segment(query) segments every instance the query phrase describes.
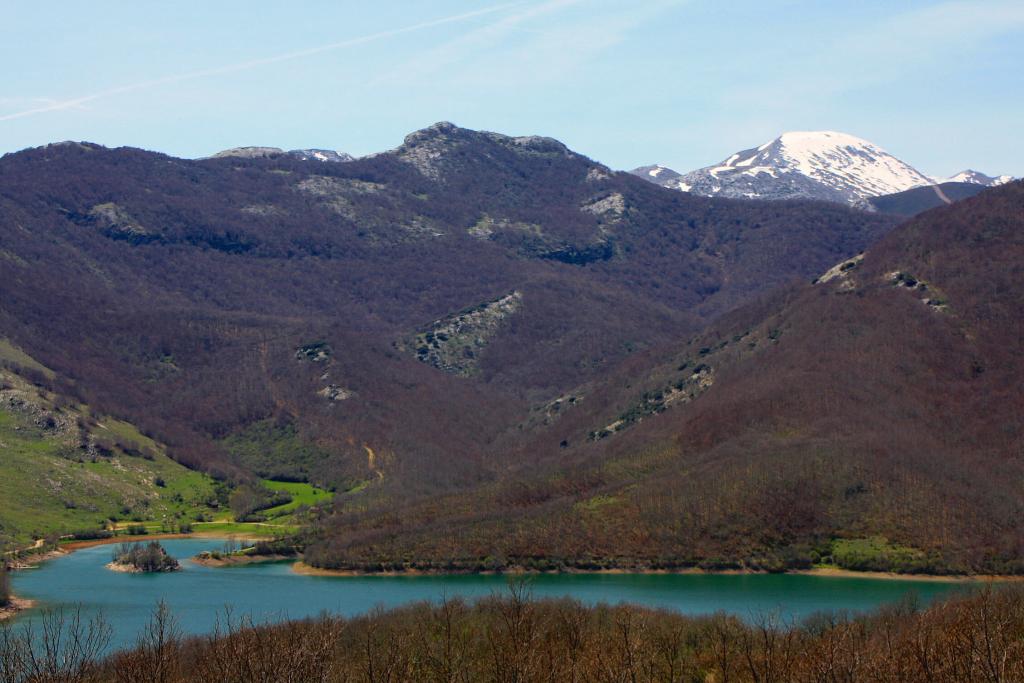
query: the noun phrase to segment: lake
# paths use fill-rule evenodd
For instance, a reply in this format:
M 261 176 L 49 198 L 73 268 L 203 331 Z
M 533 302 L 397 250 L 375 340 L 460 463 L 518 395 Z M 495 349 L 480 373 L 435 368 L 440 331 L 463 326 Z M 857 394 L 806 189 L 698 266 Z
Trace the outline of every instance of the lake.
M 446 595 L 471 598 L 504 591 L 508 578 L 496 575 L 321 577 L 294 574 L 286 562 L 212 569 L 186 561 L 201 551 L 219 549 L 224 542 L 211 539 L 164 540 L 168 553 L 182 561 L 183 571 L 169 574 L 125 574 L 106 570 L 115 546 L 98 546 L 81 550 L 14 575 L 14 590 L 19 596 L 36 600 L 40 607 L 80 604 L 87 614 L 101 613 L 114 629 L 113 647 L 132 644 L 160 598 L 167 602 L 185 633 L 210 633 L 228 605 L 236 615 L 250 615 L 258 621 L 314 616 L 324 611 L 345 615 L 360 614 L 378 606 L 391 607 L 419 600 L 437 600 Z M 866 610 L 914 592 L 924 603 L 966 587 L 970 584 L 794 575 L 614 574 L 567 574 L 532 576 L 531 587 L 535 597 L 571 596 L 587 603 L 632 603 L 675 610 L 687 614 L 704 614 L 723 611 L 746 618 L 773 611 L 798 619 L 823 610 Z M 20 622 L 30 618 L 35 609 L 18 618 Z

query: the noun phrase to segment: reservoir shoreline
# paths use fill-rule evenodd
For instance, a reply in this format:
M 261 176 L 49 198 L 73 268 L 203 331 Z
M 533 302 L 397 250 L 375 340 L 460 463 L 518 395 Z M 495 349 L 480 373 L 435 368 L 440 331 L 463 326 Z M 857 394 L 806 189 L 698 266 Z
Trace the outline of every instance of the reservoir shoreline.
M 216 533 L 197 532 L 189 534 L 176 533 L 117 536 L 109 538 L 67 542 L 49 551 L 32 553 L 18 559 L 10 565 L 10 569 L 15 572 L 34 569 L 43 563 L 69 555 L 77 550 L 99 546 L 157 540 L 196 539 L 250 541 L 255 541 L 260 539 L 242 535 L 228 535 Z M 36 606 L 36 601 L 19 597 L 12 592 L 10 604 L 0 608 L 0 622 L 14 618 L 19 614 Z
M 223 537 L 164 539 L 167 552 L 180 560 L 183 571 L 154 574 L 128 574 L 109 571 L 111 539 L 57 555 L 43 568 L 15 573 L 12 589 L 20 597 L 36 600 L 35 609 L 17 612 L 14 623 L 31 618 L 41 608 L 80 604 L 87 615 L 103 614 L 115 628 L 114 647 L 130 643 L 145 626 L 155 603 L 166 600 L 189 634 L 203 634 L 214 628 L 227 605 L 257 621 L 275 622 L 312 617 L 325 610 L 345 616 L 361 615 L 380 606 L 394 607 L 417 601 L 433 601 L 447 594 L 471 601 L 507 591 L 509 579 L 517 575 L 528 577 L 528 591 L 538 597 L 570 597 L 588 604 L 634 604 L 695 615 L 723 611 L 745 618 L 751 614 L 781 610 L 798 619 L 823 610 L 865 610 L 900 599 L 911 590 L 927 603 L 944 595 L 984 586 L 966 581 L 880 581 L 860 574 L 822 579 L 791 573 L 673 571 L 503 572 L 449 573 L 427 572 L 391 574 L 346 572 L 341 579 L 295 562 L 296 558 L 239 556 L 227 564 L 196 562 L 203 554 L 220 555 Z
M 945 575 L 845 570 L 838 568 L 822 567 L 810 569 L 772 572 L 744 569 L 718 570 L 706 570 L 699 568 L 660 569 L 630 568 L 588 569 L 567 568 L 560 570 L 537 570 L 514 566 L 499 570 L 467 571 L 452 571 L 415 569 L 378 571 L 370 571 L 347 569 L 327 569 L 310 566 L 298 559 L 292 566 L 293 573 L 306 576 L 365 577 L 381 576 L 394 577 L 408 576 L 509 575 L 680 575 L 729 576 L 756 575 L 800 575 L 830 578 L 855 578 L 953 583 L 978 582 L 983 583 L 1024 581 L 1024 575 L 983 575 L 979 574 Z
M 784 574 L 823 577 L 945 582 L 952 583 L 977 582 L 1024 582 L 1024 575 L 954 574 L 925 574 L 851 570 L 833 567 L 823 567 L 775 572 L 745 569 L 709 570 L 693 567 L 658 569 L 637 567 L 630 568 L 585 569 L 569 567 L 559 570 L 537 570 L 519 566 L 511 566 L 497 570 L 428 570 L 413 568 L 399 570 L 369 571 L 353 569 L 326 569 L 305 564 L 301 559 L 277 555 L 220 560 L 185 558 L 194 563 L 212 567 L 227 567 L 251 564 L 293 562 L 291 569 L 295 574 L 311 576 L 361 577 L 384 576 L 507 575 L 531 575 L 585 574 L 603 575 L 626 574 L 651 575 L 743 575 Z M 259 537 L 211 532 L 195 532 L 190 534 L 176 533 L 136 535 L 68 542 L 51 551 L 25 557 L 11 567 L 16 570 L 26 569 L 81 549 L 99 546 L 155 540 L 199 539 L 250 542 L 259 541 Z

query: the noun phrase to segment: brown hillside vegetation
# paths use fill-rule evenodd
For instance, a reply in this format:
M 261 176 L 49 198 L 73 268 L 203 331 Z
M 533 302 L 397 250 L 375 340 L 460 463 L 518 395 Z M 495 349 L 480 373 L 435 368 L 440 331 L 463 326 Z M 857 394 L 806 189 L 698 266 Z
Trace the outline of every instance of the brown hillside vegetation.
M 1024 681 L 1024 597 L 1020 590 L 984 591 L 919 610 L 911 601 L 864 616 L 823 615 L 792 625 L 766 614 L 750 623 L 722 615 L 696 618 L 624 605 L 589 607 L 568 599 L 533 601 L 519 588 L 508 596 L 485 599 L 472 604 L 450 599 L 436 605 L 420 604 L 352 619 L 325 616 L 316 620 L 260 627 L 229 616 L 220 632 L 203 638 L 182 639 L 171 614 L 161 605 L 135 648 L 102 660 L 96 656 L 106 631 L 100 623 L 85 624 L 58 613 L 44 616 L 35 657 L 30 655 L 26 639 L 9 629 L 0 630 L 0 676 L 11 683 L 31 681 L 165 683 L 246 683 L 272 681 L 301 683 L 431 681 L 492 681 L 496 682 L 587 681 L 779 683 L 961 683 L 965 681 L 1012 683 Z M 71 636 L 64 651 L 52 646 L 58 636 Z
M 855 253 L 892 227 L 893 219 L 814 202 L 768 203 L 708 200 L 663 190 L 630 175 L 616 173 L 546 138 L 514 138 L 438 124 L 413 134 L 397 150 L 347 163 L 327 164 L 290 157 L 185 160 L 133 149 L 108 149 L 86 143 L 65 143 L 9 154 L 0 159 L 0 331 L 67 381 L 61 389 L 108 414 L 123 416 L 166 442 L 177 460 L 225 476 L 271 475 L 310 479 L 343 490 L 374 484 L 364 496 L 384 500 L 490 481 L 501 471 L 531 409 L 607 372 L 633 354 L 668 342 L 778 284 L 810 276 L 840 258 Z M 483 327 L 488 335 L 425 336 L 436 324 L 516 292 L 522 299 L 514 314 Z M 463 357 L 461 375 L 422 361 Z M 379 456 L 371 467 L 367 447 Z
M 786 289 L 725 317 L 686 344 L 633 357 L 604 381 L 583 387 L 585 397 L 541 429 L 525 433 L 521 457 L 532 465 L 470 492 L 398 506 L 360 507 L 339 501 L 336 520 L 325 526 L 307 550 L 307 561 L 324 566 L 374 568 L 415 565 L 438 569 L 503 567 L 740 567 L 777 570 L 827 561 L 849 568 L 936 572 L 1019 572 L 1024 570 L 1024 529 L 1021 525 L 1024 442 L 1024 183 L 1015 183 L 922 215 L 896 229 L 862 257 L 842 262 L 815 282 Z M 544 442 L 567 444 L 559 463 L 531 457 Z
M 347 163 L 325 164 L 289 158 L 182 160 L 137 150 L 62 143 L 0 158 L 0 331 L 57 375 L 38 382 L 106 414 L 127 418 L 166 444 L 175 459 L 237 481 L 257 475 L 309 480 L 337 491 L 333 504 L 300 539 L 307 562 L 324 568 L 465 570 L 510 568 L 801 568 L 821 561 L 848 568 L 938 572 L 1017 572 L 1024 571 L 1021 515 L 1022 189 L 1018 182 L 919 216 L 889 234 L 894 219 L 821 203 L 713 200 L 674 192 L 608 169 L 546 138 L 515 138 L 439 124 L 413 134 L 397 150 Z

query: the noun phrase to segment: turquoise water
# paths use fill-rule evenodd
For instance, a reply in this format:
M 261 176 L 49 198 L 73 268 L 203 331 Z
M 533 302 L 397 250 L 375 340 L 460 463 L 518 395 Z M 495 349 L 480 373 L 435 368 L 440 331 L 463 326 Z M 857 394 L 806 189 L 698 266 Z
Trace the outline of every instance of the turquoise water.
M 202 567 L 184 560 L 204 550 L 219 549 L 221 541 L 208 540 L 170 540 L 163 542 L 170 554 L 184 561 L 182 572 L 147 575 L 116 573 L 103 568 L 111 559 L 112 546 L 99 546 L 81 550 L 14 575 L 14 591 L 20 596 L 38 601 L 41 607 L 80 604 L 87 614 L 101 612 L 114 629 L 113 647 L 132 643 L 158 600 L 166 600 L 184 631 L 193 634 L 210 633 L 228 605 L 235 615 L 250 615 L 258 621 L 314 616 L 324 611 L 345 615 L 359 614 L 378 606 L 391 607 L 419 600 L 436 600 L 446 595 L 473 598 L 505 590 L 506 577 L 473 575 L 386 577 L 322 577 L 297 575 L 284 563 L 221 568 Z M 966 584 L 853 578 L 831 578 L 796 575 L 713 575 L 574 574 L 535 576 L 530 583 L 535 597 L 571 596 L 588 603 L 632 603 L 699 615 L 723 610 L 746 618 L 773 611 L 798 619 L 819 611 L 842 610 L 860 611 L 898 600 L 912 591 L 924 602 L 963 588 Z M 33 617 L 30 611 L 19 622 Z

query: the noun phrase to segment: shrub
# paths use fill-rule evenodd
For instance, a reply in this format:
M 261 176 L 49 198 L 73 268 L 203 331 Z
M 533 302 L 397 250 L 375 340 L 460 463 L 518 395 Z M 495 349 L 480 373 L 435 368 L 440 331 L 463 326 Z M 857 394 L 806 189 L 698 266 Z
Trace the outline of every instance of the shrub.
M 105 529 L 92 529 L 88 530 L 83 530 L 72 533 L 70 537 L 74 540 L 95 540 L 111 538 L 114 536 L 113 532 Z
M 255 543 L 252 550 L 252 554 L 262 556 L 272 555 L 295 556 L 298 552 L 293 540 L 287 539 L 278 539 L 271 541 L 262 540 Z

